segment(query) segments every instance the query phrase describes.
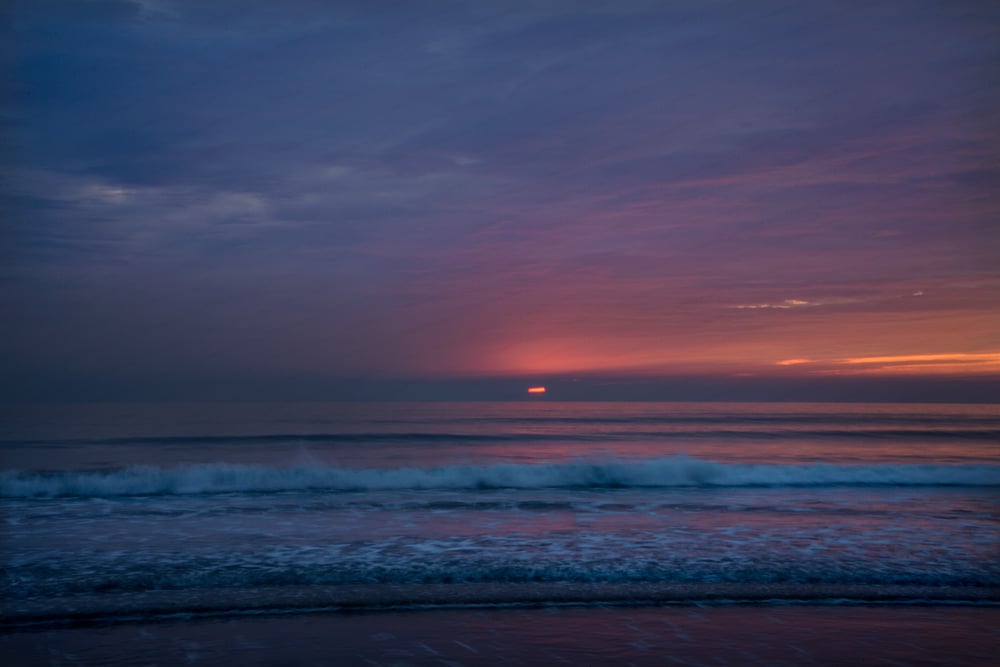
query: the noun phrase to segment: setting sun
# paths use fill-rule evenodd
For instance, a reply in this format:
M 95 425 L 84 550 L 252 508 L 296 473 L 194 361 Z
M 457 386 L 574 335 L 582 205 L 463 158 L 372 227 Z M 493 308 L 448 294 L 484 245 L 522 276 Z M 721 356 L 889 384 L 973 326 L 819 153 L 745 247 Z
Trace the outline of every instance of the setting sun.
M 535 387 L 528 387 L 528 393 L 533 394 L 543 394 L 546 392 L 546 388 L 542 386 Z

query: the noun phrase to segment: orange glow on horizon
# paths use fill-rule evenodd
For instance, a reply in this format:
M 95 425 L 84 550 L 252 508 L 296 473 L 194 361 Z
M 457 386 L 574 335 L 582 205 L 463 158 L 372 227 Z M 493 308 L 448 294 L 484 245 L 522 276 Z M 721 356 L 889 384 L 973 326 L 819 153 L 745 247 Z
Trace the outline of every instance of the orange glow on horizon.
M 1000 353 L 982 353 L 978 354 L 960 353 L 944 354 L 904 355 L 863 357 L 843 359 L 843 363 L 850 364 L 868 364 L 917 362 L 918 363 L 953 362 L 992 363 L 1000 362 Z
M 535 394 L 543 394 L 546 392 L 546 388 L 543 386 L 539 386 L 535 387 L 528 387 L 528 393 Z
M 857 357 L 821 360 L 799 359 L 790 359 L 774 362 L 779 366 L 805 365 L 811 368 L 813 372 L 822 374 L 855 375 L 884 374 L 958 374 L 971 375 L 981 373 L 994 373 L 1000 370 L 1000 353 L 951 353 Z

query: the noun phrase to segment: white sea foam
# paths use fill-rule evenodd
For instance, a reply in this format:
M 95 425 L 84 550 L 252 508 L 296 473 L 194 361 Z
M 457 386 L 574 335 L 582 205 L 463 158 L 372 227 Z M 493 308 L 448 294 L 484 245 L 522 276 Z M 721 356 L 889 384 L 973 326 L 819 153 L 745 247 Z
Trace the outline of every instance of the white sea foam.
M 270 467 L 219 463 L 171 467 L 141 466 L 102 472 L 85 471 L 37 473 L 6 471 L 0 473 L 0 496 L 10 498 L 71 496 L 104 497 L 131 495 L 177 495 L 237 492 L 330 491 L 453 489 L 629 488 L 793 486 L 1000 486 L 1000 465 L 922 465 L 908 464 L 852 465 L 814 464 L 810 465 L 726 464 L 682 456 L 636 461 L 580 461 L 546 464 L 500 464 L 480 466 L 469 465 L 429 468 L 367 469 L 339 468 L 315 464 L 290 467 Z

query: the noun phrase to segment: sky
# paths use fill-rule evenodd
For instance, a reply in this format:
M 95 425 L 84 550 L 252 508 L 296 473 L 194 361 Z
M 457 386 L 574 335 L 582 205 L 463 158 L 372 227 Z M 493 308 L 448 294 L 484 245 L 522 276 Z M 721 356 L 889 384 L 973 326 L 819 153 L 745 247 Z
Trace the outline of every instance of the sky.
M 1000 400 L 1000 4 L 984 1 L 494 1 L 16 0 L 2 8 L 0 107 L 0 360 L 3 400 L 284 400 L 457 398 L 735 400 Z M 531 384 L 550 388 L 543 397 L 525 394 Z

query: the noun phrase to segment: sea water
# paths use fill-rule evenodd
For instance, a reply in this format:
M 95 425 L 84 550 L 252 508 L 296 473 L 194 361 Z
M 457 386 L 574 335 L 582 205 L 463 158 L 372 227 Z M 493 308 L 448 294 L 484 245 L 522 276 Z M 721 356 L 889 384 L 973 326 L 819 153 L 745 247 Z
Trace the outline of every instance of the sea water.
M 517 402 L 505 403 L 106 405 L 7 408 L 2 434 L 3 620 L 8 626 L 76 619 L 144 618 L 174 613 L 471 605 L 797 600 L 829 605 L 853 601 L 957 602 L 991 604 L 1000 584 L 1000 407 L 987 405 L 734 404 Z

